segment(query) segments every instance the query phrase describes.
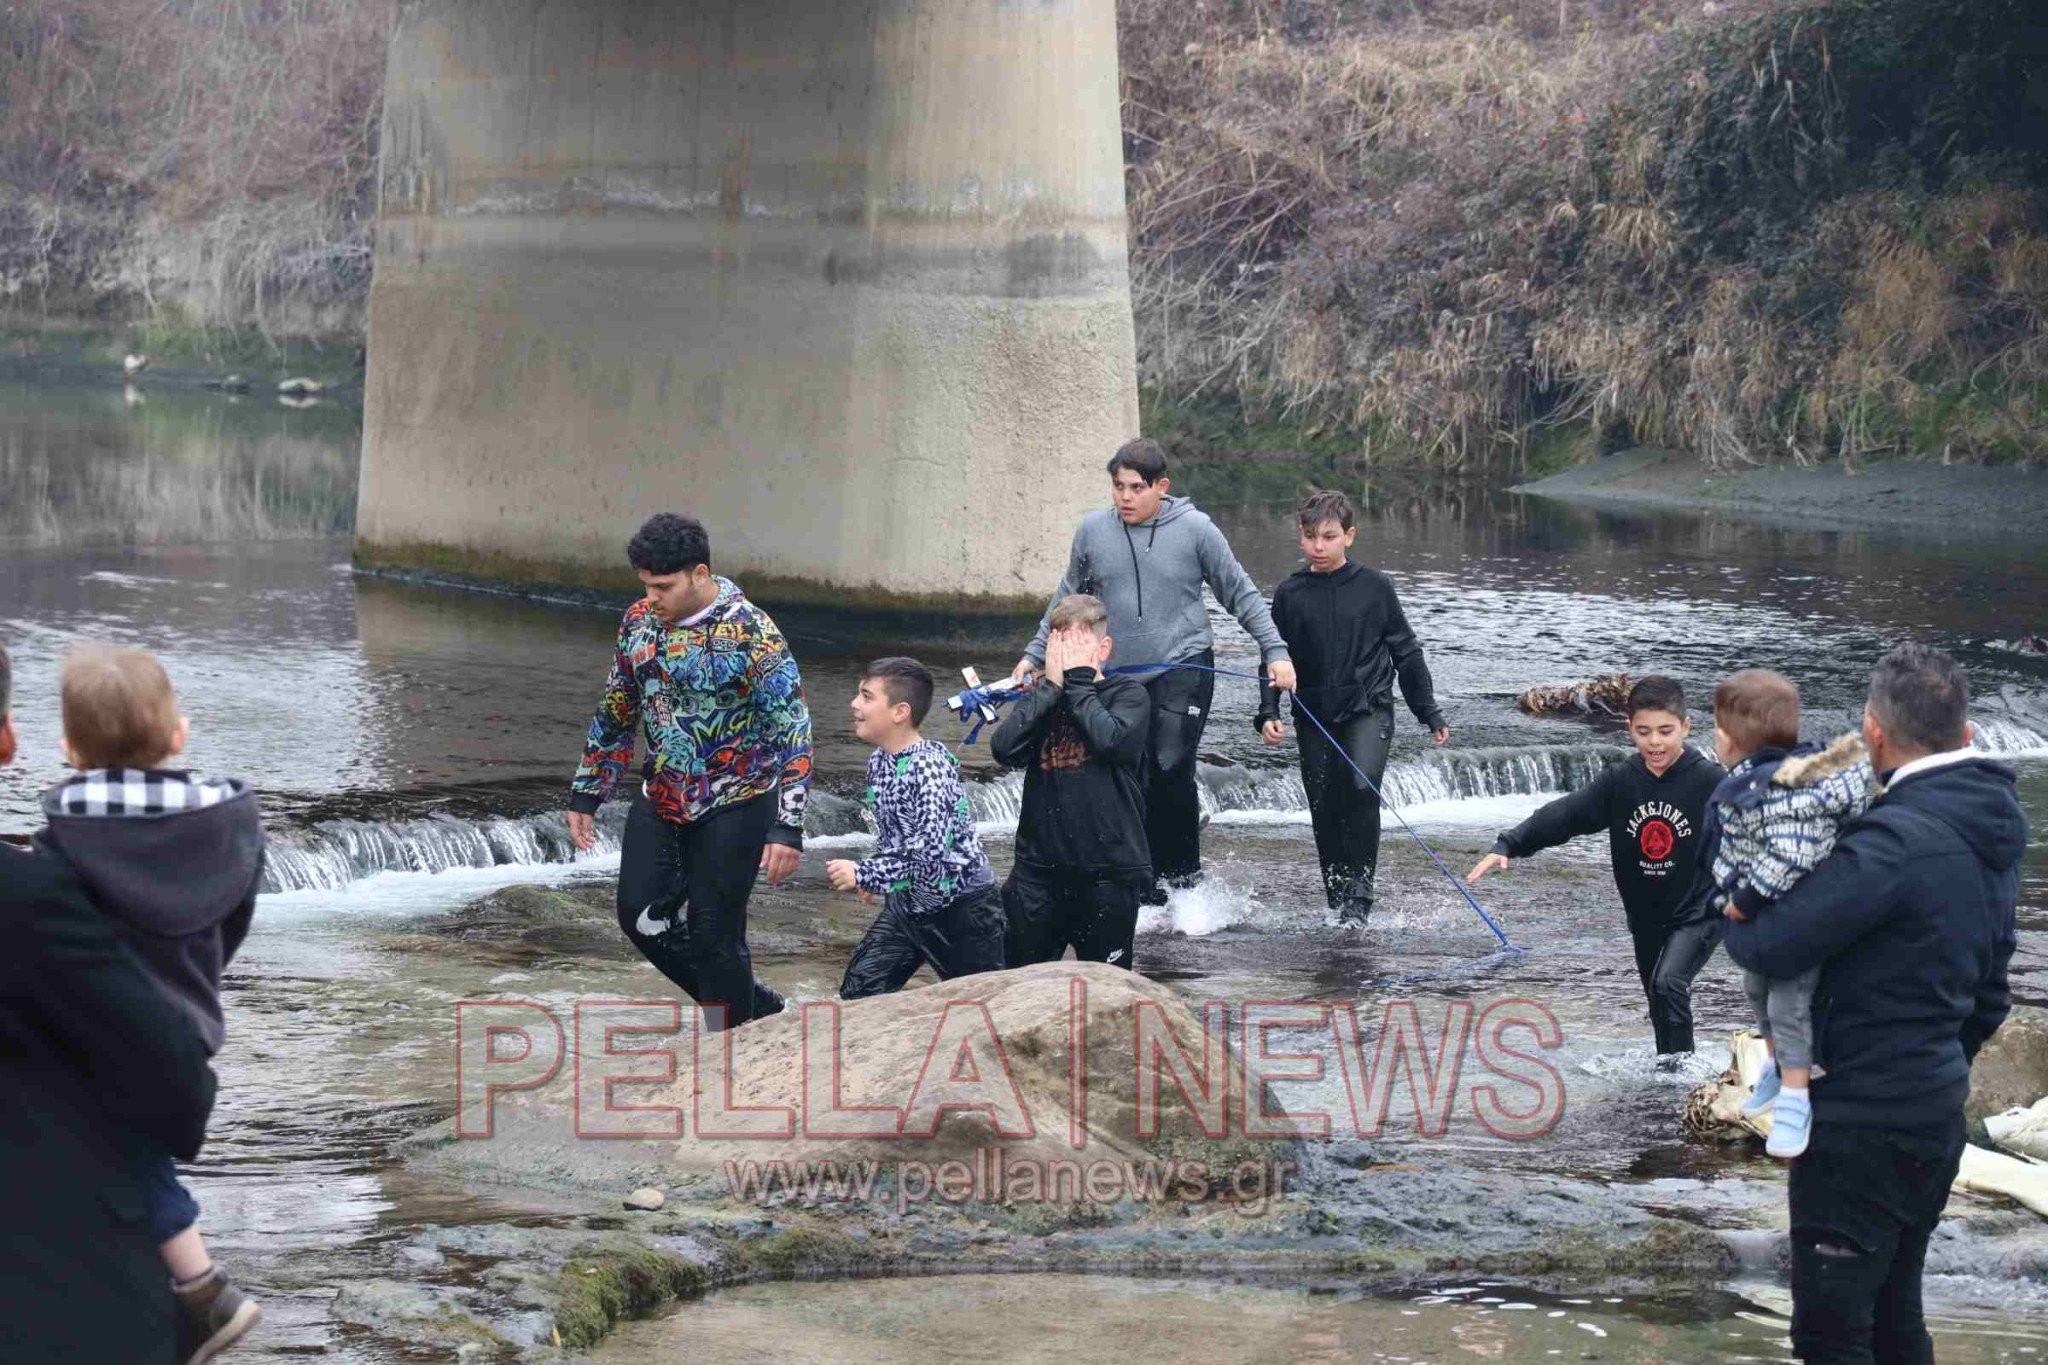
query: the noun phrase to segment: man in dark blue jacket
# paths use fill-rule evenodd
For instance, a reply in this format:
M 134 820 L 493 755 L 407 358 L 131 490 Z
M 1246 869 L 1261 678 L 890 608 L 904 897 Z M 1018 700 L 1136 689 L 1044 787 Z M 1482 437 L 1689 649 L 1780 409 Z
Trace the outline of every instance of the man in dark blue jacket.
M 1736 963 L 1777 979 L 1820 968 L 1814 999 L 1813 1134 L 1790 1174 L 1795 1352 L 1805 1362 L 1933 1361 L 1920 1301 L 1924 1256 L 1960 1162 L 1971 1061 L 2008 1013 L 2007 965 L 2015 947 L 2016 877 L 2028 834 L 2010 768 L 1978 756 L 1971 745 L 1965 677 L 1951 657 L 1911 644 L 1886 654 L 1873 672 L 1863 723 L 1864 738 L 1884 786 L 1876 805 L 1846 827 L 1832 854 L 1780 899 L 1748 922 L 1729 922 L 1725 942 Z

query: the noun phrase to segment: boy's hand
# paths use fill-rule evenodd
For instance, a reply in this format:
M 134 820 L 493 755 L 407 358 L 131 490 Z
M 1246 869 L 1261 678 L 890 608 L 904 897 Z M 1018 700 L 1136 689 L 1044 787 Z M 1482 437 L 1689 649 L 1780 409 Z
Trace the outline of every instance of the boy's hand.
M 1284 742 L 1284 725 L 1279 719 L 1267 720 L 1261 727 L 1260 732 L 1263 741 L 1268 745 L 1278 745 Z
M 764 846 L 759 868 L 765 873 L 768 885 L 772 887 L 778 886 L 792 877 L 798 868 L 800 854 L 798 850 L 785 844 L 769 843 Z
M 1475 884 L 1491 871 L 1506 870 L 1509 866 L 1510 860 L 1505 854 L 1489 853 L 1478 862 L 1468 874 L 1465 880 L 1468 885 Z
M 1268 678 L 1272 686 L 1278 690 L 1291 693 L 1297 691 L 1297 679 L 1293 664 L 1288 660 L 1275 660 L 1267 665 Z
M 573 846 L 579 851 L 587 851 L 595 845 L 594 817 L 590 814 L 571 810 L 567 814 L 568 831 Z
M 1063 687 L 1066 671 L 1085 662 L 1083 649 L 1072 633 L 1068 631 L 1058 631 L 1048 637 L 1044 678 L 1057 687 Z
M 1450 738 L 1450 730 L 1446 725 L 1431 732 L 1431 738 L 1434 744 L 1439 747 L 1444 746 Z
M 1737 907 L 1731 899 L 1723 902 L 1723 915 L 1729 920 L 1735 922 L 1746 922 L 1750 917 Z
M 842 892 L 855 892 L 858 888 L 858 867 L 856 861 L 844 859 L 829 860 L 825 865 L 825 871 L 829 882 L 834 890 Z

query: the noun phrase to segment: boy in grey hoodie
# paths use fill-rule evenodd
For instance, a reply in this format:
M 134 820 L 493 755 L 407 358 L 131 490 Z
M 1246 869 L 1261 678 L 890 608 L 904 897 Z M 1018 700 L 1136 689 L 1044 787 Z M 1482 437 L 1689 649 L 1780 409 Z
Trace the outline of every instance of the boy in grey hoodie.
M 264 837 L 253 789 L 242 779 L 204 780 L 163 766 L 182 752 L 189 732 L 164 669 L 145 651 L 95 648 L 67 658 L 60 681 L 65 755 L 77 773 L 44 796 L 45 829 L 36 837 L 40 848 L 70 864 L 100 910 L 114 920 L 163 993 L 192 1018 L 211 1055 L 224 1041 L 219 979 L 250 925 L 262 869 Z M 133 1147 L 136 1172 L 178 1305 L 179 1358 L 188 1362 L 208 1361 L 247 1334 L 261 1312 L 211 1261 L 196 1227 L 198 1206 L 178 1181 L 171 1157 L 137 1136 Z
M 1099 597 L 1108 611 L 1107 630 L 1127 671 L 1144 683 L 1152 703 L 1151 745 L 1146 766 L 1146 827 L 1154 875 L 1169 883 L 1189 881 L 1200 871 L 1198 754 L 1215 686 L 1213 640 L 1202 592 L 1205 583 L 1257 643 L 1272 686 L 1291 693 L 1295 686 L 1293 664 L 1264 599 L 1214 523 L 1186 498 L 1170 496 L 1165 453 L 1157 441 L 1141 438 L 1125 443 L 1108 462 L 1113 505 L 1083 518 L 1072 541 L 1069 565 L 1052 596 L 1045 618 L 1012 675 L 1018 681 L 1043 670 L 1051 610 L 1073 594 Z

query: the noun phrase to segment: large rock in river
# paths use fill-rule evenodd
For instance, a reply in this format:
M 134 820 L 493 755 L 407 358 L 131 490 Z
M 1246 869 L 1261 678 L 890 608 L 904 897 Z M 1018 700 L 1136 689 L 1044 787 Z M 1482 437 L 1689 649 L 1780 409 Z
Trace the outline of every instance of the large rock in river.
M 639 1185 L 725 1188 L 734 1163 L 781 1161 L 808 1170 L 830 1163 L 963 1163 L 986 1175 L 997 1161 L 1036 1167 L 1169 1158 L 1219 1171 L 1290 1156 L 1289 1139 L 1245 1134 L 1244 1079 L 1237 1050 L 1169 986 L 1113 967 L 1064 962 L 972 977 L 865 1000 L 811 1002 L 724 1034 L 698 1034 L 693 1011 L 664 1001 L 628 1006 L 586 1000 L 578 1010 L 516 1002 L 474 1002 L 463 1007 L 461 1113 L 405 1144 L 414 1165 L 460 1179 L 619 1196 Z M 1157 1060 L 1170 1058 L 1179 1083 Z

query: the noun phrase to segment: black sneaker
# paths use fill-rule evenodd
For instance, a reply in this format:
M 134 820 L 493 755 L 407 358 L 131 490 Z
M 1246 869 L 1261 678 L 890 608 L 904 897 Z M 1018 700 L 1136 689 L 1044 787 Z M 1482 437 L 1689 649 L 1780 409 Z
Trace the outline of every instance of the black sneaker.
M 1337 922 L 1340 927 L 1363 927 L 1367 924 L 1375 902 L 1370 899 L 1351 899 L 1339 903 L 1335 908 Z
M 260 1305 L 242 1293 L 217 1267 L 196 1285 L 173 1289 L 177 1312 L 177 1357 L 188 1365 L 201 1365 L 234 1346 L 260 1320 Z

